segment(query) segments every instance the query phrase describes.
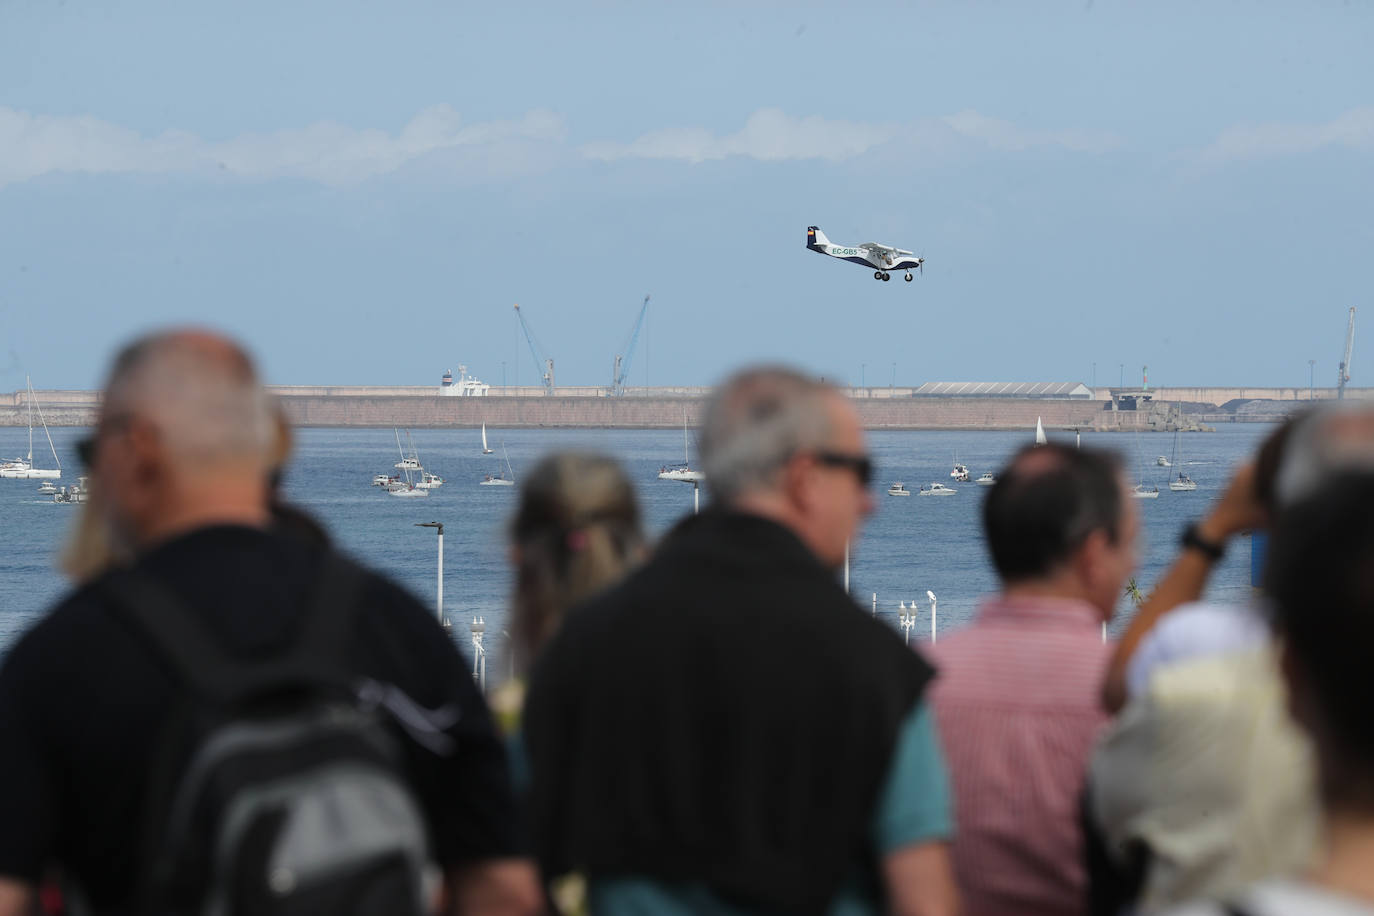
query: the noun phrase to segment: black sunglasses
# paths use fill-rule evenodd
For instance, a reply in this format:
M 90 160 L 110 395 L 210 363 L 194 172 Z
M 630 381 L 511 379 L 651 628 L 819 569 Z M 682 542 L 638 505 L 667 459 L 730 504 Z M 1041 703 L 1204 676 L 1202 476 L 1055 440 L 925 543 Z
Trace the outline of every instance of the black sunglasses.
M 814 457 L 817 462 L 824 465 L 851 470 L 862 485 L 866 487 L 871 484 L 874 474 L 874 461 L 869 455 L 852 455 L 829 451 L 819 451 L 814 453 Z

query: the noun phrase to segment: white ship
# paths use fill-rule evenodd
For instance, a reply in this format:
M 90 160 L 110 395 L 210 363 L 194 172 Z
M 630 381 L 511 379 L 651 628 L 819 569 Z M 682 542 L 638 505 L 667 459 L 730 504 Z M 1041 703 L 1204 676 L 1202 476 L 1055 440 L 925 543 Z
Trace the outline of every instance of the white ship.
M 439 392 L 443 396 L 463 396 L 467 397 L 486 396 L 491 386 L 467 374 L 467 367 L 460 364 L 460 375 L 456 384 L 451 370 L 447 370 L 442 377 Z

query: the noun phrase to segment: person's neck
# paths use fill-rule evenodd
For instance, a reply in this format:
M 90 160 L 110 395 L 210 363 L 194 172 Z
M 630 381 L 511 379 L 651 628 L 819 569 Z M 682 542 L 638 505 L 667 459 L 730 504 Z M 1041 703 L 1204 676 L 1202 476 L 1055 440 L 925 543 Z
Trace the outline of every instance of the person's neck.
M 733 511 L 765 518 L 782 526 L 795 534 L 813 554 L 818 554 L 817 547 L 809 531 L 804 518 L 783 495 L 766 492 L 739 495 L 727 504 L 727 508 Z
M 1071 600 L 1089 602 L 1089 595 L 1079 582 L 1070 575 L 1059 575 L 1042 579 L 1028 580 L 1005 584 L 1002 590 L 1003 597 L 1010 600 L 1024 599 L 1029 600 Z
M 144 549 L 198 529 L 212 526 L 231 525 L 265 528 L 270 520 L 266 482 L 259 479 L 221 478 L 185 482 L 169 488 L 168 498 L 162 510 L 139 531 L 140 546 Z
M 1327 811 L 1325 831 L 1326 850 L 1321 862 L 1312 870 L 1310 877 L 1314 882 L 1327 888 L 1366 901 L 1374 903 L 1374 816 Z

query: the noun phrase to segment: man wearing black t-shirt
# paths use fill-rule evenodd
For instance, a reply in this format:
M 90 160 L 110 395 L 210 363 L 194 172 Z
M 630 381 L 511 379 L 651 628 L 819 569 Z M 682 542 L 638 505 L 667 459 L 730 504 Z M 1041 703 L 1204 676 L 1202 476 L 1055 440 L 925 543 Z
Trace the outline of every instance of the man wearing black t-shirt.
M 112 534 L 133 546 L 137 571 L 158 583 L 197 616 L 227 654 L 244 659 L 264 658 L 292 647 L 328 555 L 328 548 L 271 529 L 266 462 L 274 427 L 268 401 L 248 357 L 233 343 L 208 333 L 180 331 L 146 337 L 122 351 L 114 365 L 91 451 L 92 475 Z M 30 912 L 37 884 L 52 873 L 77 890 L 96 914 L 128 913 L 133 905 L 141 830 L 153 788 L 147 784 L 159 738 L 183 686 L 142 635 L 115 612 L 102 575 L 73 592 L 13 647 L 0 668 L 0 916 Z M 518 857 L 515 816 L 501 744 L 457 649 L 418 602 L 381 577 L 360 572 L 347 654 L 354 675 L 408 710 L 403 769 L 427 818 L 432 850 L 444 873 L 448 912 L 527 913 L 538 909 L 540 899 L 532 867 Z

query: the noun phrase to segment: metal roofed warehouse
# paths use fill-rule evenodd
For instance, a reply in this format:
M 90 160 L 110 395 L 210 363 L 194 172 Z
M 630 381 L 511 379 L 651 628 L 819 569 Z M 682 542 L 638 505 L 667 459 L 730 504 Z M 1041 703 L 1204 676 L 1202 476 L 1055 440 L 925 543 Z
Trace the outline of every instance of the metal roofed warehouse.
M 1084 399 L 1093 399 L 1093 390 L 1080 382 L 1041 383 L 981 382 L 926 382 L 912 392 L 912 397 L 977 398 L 981 397 L 994 398 Z

